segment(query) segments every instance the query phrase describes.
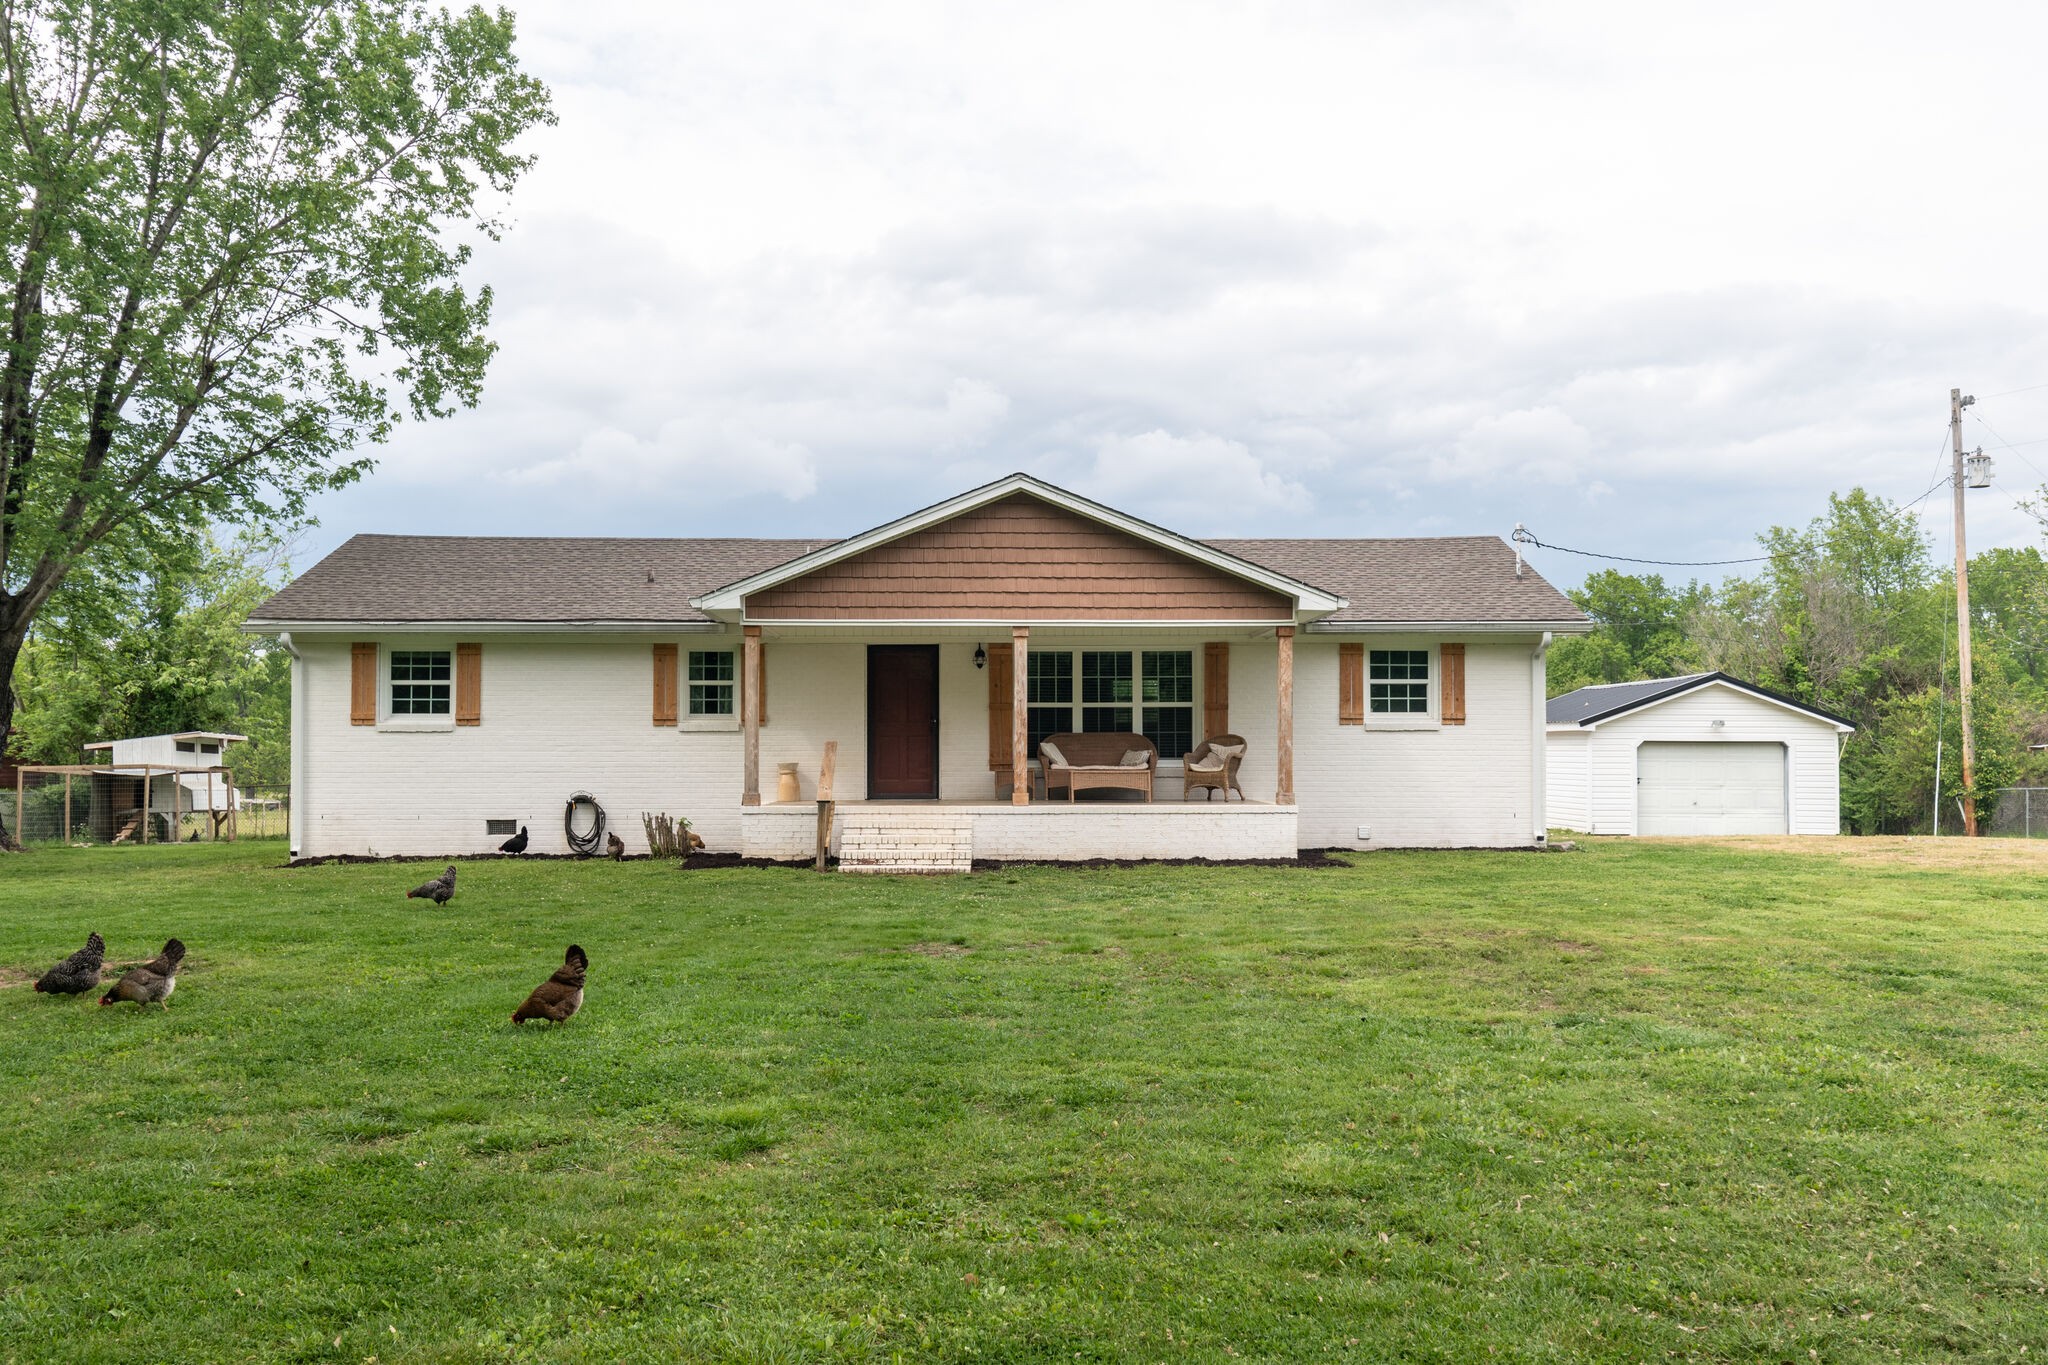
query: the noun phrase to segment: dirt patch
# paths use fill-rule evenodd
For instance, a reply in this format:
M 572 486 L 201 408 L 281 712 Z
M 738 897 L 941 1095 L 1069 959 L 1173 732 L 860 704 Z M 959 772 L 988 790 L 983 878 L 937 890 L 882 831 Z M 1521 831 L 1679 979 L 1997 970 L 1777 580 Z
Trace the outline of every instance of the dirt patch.
M 935 958 L 956 958 L 968 955 L 974 950 L 964 943 L 927 941 L 906 945 L 901 951 Z
M 1667 970 L 1653 965 L 1642 964 L 1626 967 L 1624 970 L 1626 974 L 1640 976 L 1660 976 L 1668 974 Z
M 1568 954 L 1577 955 L 1597 954 L 1601 951 L 1596 945 L 1565 939 L 1554 940 L 1552 946 L 1558 951 Z
M 2030 869 L 2048 873 L 2048 840 L 1910 836 L 1752 837 L 1677 839 L 1638 839 L 1639 844 L 1693 845 L 1755 853 L 1828 858 L 1850 864 L 1946 870 L 1974 870 L 1995 871 Z

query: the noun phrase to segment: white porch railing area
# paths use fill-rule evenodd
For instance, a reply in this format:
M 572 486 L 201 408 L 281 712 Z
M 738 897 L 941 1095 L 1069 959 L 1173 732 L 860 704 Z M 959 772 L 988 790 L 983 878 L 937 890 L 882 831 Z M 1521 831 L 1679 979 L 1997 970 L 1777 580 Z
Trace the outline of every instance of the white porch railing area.
M 860 853 L 871 847 L 905 855 L 900 866 L 878 866 L 868 870 L 956 870 L 962 850 L 968 858 L 1002 861 L 1078 861 L 1094 859 L 1184 859 L 1238 860 L 1294 858 L 1297 854 L 1297 806 L 1242 802 L 1044 802 L 1021 806 L 994 802 L 884 802 L 839 802 L 831 848 L 847 868 L 849 839 Z M 806 802 L 741 808 L 741 837 L 744 856 L 794 860 L 814 856 L 817 828 L 816 806 Z

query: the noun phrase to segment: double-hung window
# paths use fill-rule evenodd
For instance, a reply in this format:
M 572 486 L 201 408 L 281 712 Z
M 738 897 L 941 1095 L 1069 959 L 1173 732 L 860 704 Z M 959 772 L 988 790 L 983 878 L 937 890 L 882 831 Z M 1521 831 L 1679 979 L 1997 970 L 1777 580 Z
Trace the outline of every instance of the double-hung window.
M 1429 652 L 1425 650 L 1375 650 L 1369 653 L 1368 706 L 1371 714 L 1427 714 L 1429 707 Z
M 1068 651 L 1032 649 L 1027 653 L 1028 750 L 1035 756 L 1039 744 L 1051 734 L 1069 731 L 1096 733 L 1138 731 L 1154 741 L 1163 757 L 1175 760 L 1194 747 L 1194 668 L 1191 650 L 1145 651 L 1109 650 Z
M 691 650 L 688 657 L 688 714 L 692 716 L 727 716 L 736 714 L 736 671 L 734 650 L 703 651 Z
M 390 655 L 391 701 L 391 715 L 449 715 L 451 707 L 452 653 L 445 650 L 393 650 Z

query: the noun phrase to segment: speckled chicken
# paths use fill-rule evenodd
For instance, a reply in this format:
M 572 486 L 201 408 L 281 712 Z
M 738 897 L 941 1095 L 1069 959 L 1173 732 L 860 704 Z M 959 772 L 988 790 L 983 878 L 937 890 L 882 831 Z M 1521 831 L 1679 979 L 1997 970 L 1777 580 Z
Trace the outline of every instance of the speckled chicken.
M 150 962 L 130 969 L 101 997 L 99 1004 L 106 1006 L 130 1000 L 140 1006 L 155 1002 L 167 1010 L 167 1002 L 175 987 L 176 974 L 186 954 L 186 948 L 182 941 L 174 937 L 168 940 L 159 956 Z
M 623 841 L 616 833 L 612 833 L 607 836 L 607 851 L 610 858 L 614 861 L 622 861 L 625 855 L 625 846 Z
M 457 868 L 453 865 L 449 865 L 441 876 L 407 892 L 407 898 L 431 898 L 437 906 L 446 904 L 454 894 Z
M 85 946 L 59 963 L 34 982 L 36 992 L 57 994 L 76 995 L 99 987 L 104 956 L 104 941 L 97 932 L 91 932 Z
M 578 1011 L 583 1001 L 588 962 L 587 956 L 579 946 L 572 944 L 567 948 L 563 965 L 552 976 L 533 991 L 510 1018 L 515 1025 L 530 1019 L 545 1019 L 556 1023 L 564 1022 Z

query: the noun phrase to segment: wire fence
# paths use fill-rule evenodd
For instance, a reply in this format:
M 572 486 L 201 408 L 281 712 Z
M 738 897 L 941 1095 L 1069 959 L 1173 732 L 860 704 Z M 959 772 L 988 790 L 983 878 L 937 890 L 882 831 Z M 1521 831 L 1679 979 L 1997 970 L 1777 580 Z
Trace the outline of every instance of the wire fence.
M 117 845 L 286 837 L 289 815 L 288 787 L 237 787 L 230 790 L 218 780 L 212 794 L 200 783 L 160 773 L 150 782 L 146 797 L 141 778 L 118 773 L 75 773 L 23 772 L 19 793 L 8 791 L 0 800 L 0 821 L 25 844 Z
M 1991 836 L 2021 838 L 2048 837 L 2048 787 L 2015 787 L 1998 789 L 1997 801 L 1990 818 L 1982 827 L 1984 833 Z

